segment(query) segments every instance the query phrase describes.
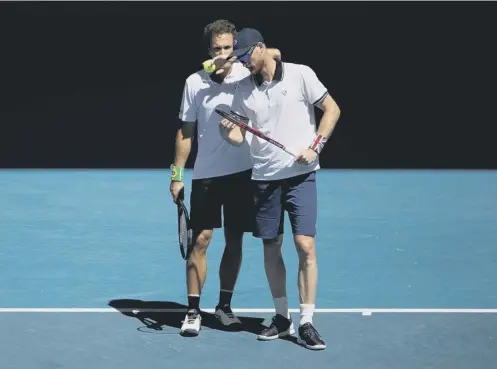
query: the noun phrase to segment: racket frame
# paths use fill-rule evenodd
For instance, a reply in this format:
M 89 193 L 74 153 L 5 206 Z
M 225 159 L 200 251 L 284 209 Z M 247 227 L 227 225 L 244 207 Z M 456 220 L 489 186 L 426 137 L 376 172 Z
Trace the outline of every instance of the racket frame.
M 193 248 L 194 241 L 193 238 L 192 230 L 190 226 L 190 222 L 189 213 L 184 203 L 184 188 L 182 188 L 176 202 L 177 203 L 178 227 L 178 241 L 182 257 L 184 260 L 188 260 L 190 254 Z M 185 217 L 187 230 L 186 251 L 185 250 L 185 245 L 182 245 L 181 238 L 181 231 L 180 227 L 181 223 L 180 219 L 181 215 Z
M 228 120 L 232 123 L 260 138 L 272 144 L 286 152 L 294 157 L 297 157 L 297 154 L 292 150 L 288 148 L 279 142 L 269 137 L 257 129 L 249 125 L 244 122 L 238 117 L 231 113 L 228 113 L 217 108 L 216 107 L 215 112 L 222 117 Z

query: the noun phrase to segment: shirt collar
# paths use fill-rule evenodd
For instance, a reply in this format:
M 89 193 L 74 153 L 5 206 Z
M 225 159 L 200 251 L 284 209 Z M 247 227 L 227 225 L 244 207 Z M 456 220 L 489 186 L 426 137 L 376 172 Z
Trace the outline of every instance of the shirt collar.
M 276 81 L 281 81 L 283 78 L 283 65 L 281 61 L 277 59 L 275 59 L 276 63 L 276 66 L 274 75 L 273 80 Z M 254 75 L 254 80 L 257 86 L 261 86 L 264 81 L 261 73 L 257 73 L 259 74 Z

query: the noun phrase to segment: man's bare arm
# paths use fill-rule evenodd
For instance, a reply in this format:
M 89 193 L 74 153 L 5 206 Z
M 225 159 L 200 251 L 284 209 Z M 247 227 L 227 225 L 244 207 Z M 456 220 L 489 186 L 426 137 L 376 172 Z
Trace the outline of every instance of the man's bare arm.
M 340 115 L 340 109 L 336 103 L 329 94 L 320 103 L 315 105 L 323 111 L 323 115 L 320 122 L 316 136 L 308 148 L 301 151 L 296 159 L 297 162 L 303 164 L 309 164 L 314 162 L 331 135 L 335 127 Z
M 279 49 L 273 48 L 268 48 L 267 51 L 274 59 L 281 60 L 281 53 Z
M 216 65 L 216 70 L 214 73 L 219 76 L 223 78 L 226 76 L 227 72 L 232 65 L 236 60 L 236 56 L 226 60 L 226 56 L 220 55 L 210 61 Z M 281 53 L 279 49 L 273 48 L 268 48 L 267 51 L 274 59 L 281 60 Z M 210 62 L 207 61 L 203 63 Z
M 323 101 L 316 106 L 323 111 L 323 114 L 319 124 L 317 134 L 325 138 L 329 138 L 333 132 L 341 112 L 337 104 L 331 96 L 327 95 Z
M 195 122 L 183 122 L 181 128 L 177 130 L 175 145 L 175 152 L 174 165 L 180 167 L 184 168 L 190 154 L 195 131 Z
M 192 143 L 194 138 L 195 126 L 195 122 L 183 122 L 181 128 L 177 130 L 175 145 L 175 153 L 173 173 L 171 177 L 170 190 L 174 202 L 176 202 L 180 192 L 184 189 L 183 175 L 183 171 L 191 151 Z

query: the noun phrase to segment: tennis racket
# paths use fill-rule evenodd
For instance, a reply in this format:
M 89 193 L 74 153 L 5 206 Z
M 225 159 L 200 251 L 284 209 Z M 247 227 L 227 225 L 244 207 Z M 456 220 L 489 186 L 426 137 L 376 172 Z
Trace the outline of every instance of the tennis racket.
M 178 230 L 178 238 L 180 249 L 181 254 L 184 260 L 187 260 L 193 248 L 193 231 L 191 227 L 189 215 L 188 211 L 184 203 L 184 187 L 180 192 L 177 199 Z
M 227 113 L 217 108 L 214 111 L 222 117 L 228 120 L 232 123 L 249 132 L 274 145 L 278 147 L 294 157 L 297 157 L 297 154 L 277 141 L 265 135 L 265 134 L 258 130 L 241 121 L 241 119 L 232 114 Z

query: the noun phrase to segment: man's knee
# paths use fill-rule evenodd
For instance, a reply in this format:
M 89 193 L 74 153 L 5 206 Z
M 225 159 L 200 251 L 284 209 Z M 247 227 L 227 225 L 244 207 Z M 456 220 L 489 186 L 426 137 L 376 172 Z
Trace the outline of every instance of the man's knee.
M 301 235 L 295 235 L 294 240 L 296 245 L 300 260 L 303 261 L 311 262 L 316 260 L 315 242 L 314 237 Z
M 279 247 L 280 248 L 281 248 L 283 240 L 283 234 L 280 234 L 280 235 L 274 238 L 268 239 L 262 239 L 265 250 L 273 250 Z
M 224 232 L 226 247 L 229 250 L 236 250 L 241 249 L 243 241 L 244 231 L 233 228 L 228 227 L 224 226 Z
M 203 230 L 197 233 L 196 241 L 194 246 L 194 250 L 199 253 L 205 253 L 212 239 L 213 231 L 211 230 Z
M 281 249 L 282 248 L 283 234 L 277 237 L 272 239 L 263 239 L 264 251 L 264 257 L 265 263 L 272 263 L 277 261 L 282 258 Z

